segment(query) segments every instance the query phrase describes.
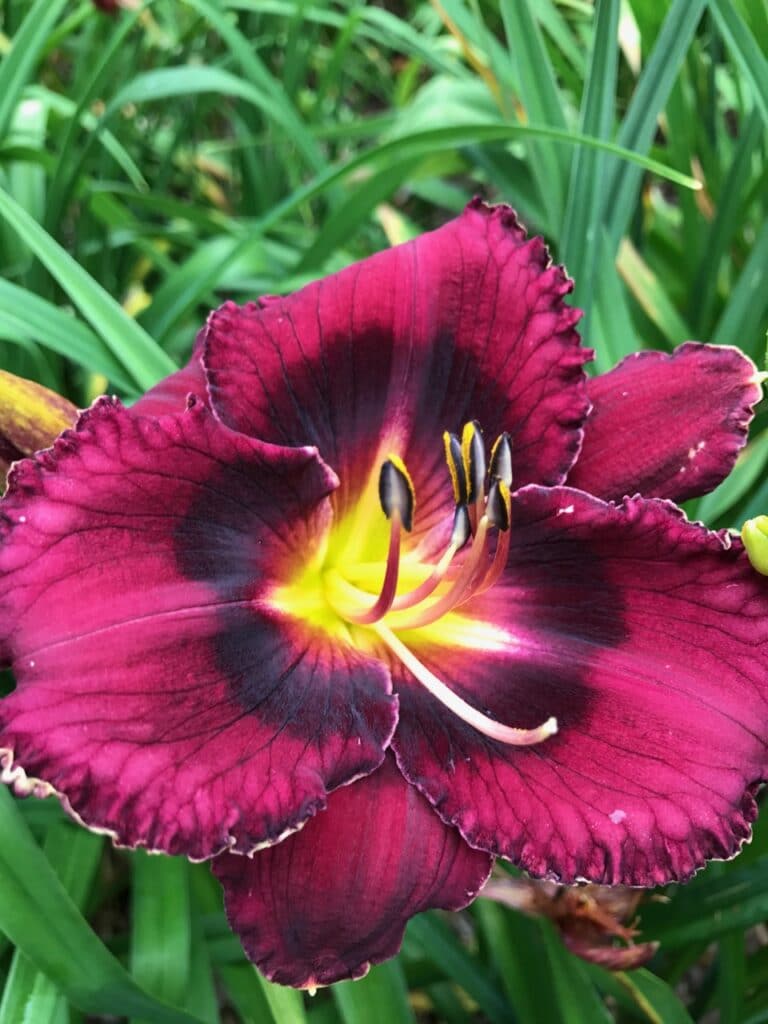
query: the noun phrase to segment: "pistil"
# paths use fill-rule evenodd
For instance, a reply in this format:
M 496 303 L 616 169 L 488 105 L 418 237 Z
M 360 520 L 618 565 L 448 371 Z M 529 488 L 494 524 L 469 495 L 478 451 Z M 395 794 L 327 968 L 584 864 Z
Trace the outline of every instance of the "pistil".
M 430 693 L 463 721 L 490 738 L 509 745 L 518 746 L 528 746 L 537 744 L 557 733 L 557 720 L 553 717 L 548 718 L 542 725 L 532 729 L 526 729 L 507 726 L 488 717 L 462 699 L 418 660 L 390 629 L 382 623 L 378 623 L 374 627 L 376 633 L 392 652 Z

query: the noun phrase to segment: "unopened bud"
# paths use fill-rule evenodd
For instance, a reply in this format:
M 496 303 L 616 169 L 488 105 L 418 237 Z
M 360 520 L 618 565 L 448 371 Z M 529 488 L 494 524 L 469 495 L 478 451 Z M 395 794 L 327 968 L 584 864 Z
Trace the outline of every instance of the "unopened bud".
M 61 432 L 74 424 L 78 414 L 76 407 L 66 399 L 56 393 L 34 382 L 0 370 L 0 468 L 6 468 L 14 460 L 29 455 L 38 450 L 49 446 Z
M 762 515 L 744 522 L 741 532 L 741 537 L 750 562 L 756 571 L 764 575 L 768 575 L 768 516 Z

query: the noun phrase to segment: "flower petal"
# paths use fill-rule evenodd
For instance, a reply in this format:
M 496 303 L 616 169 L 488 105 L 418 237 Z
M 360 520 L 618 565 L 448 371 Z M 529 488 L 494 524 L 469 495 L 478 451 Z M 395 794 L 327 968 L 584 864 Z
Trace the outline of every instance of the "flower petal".
M 187 396 L 192 392 L 203 404 L 208 404 L 207 386 L 202 364 L 202 346 L 205 329 L 197 333 L 189 361 L 184 367 L 160 381 L 131 406 L 131 412 L 145 416 L 158 416 L 168 413 L 184 411 L 187 403 Z
M 113 832 L 119 841 L 204 859 L 231 845 L 242 851 L 279 839 L 325 805 L 325 792 L 379 766 L 397 717 L 387 668 L 279 614 L 262 601 L 275 579 L 321 541 L 331 513 L 327 497 L 336 480 L 312 449 L 280 449 L 231 432 L 198 402 L 187 412 L 149 421 L 103 399 L 47 452 L 14 467 L 0 518 L 0 649 L 16 671 L 17 689 L 0 703 L 0 761 L 5 779 L 24 791 L 54 788 L 86 825 Z
M 450 505 L 450 486 L 443 456 L 442 431 L 459 431 L 466 420 L 478 419 L 491 442 L 503 429 L 513 434 L 515 475 L 518 482 L 560 483 L 579 451 L 582 421 L 588 409 L 582 365 L 591 354 L 580 348 L 574 325 L 580 314 L 562 302 L 572 285 L 561 267 L 551 266 L 548 251 L 539 237 L 528 241 L 509 207 L 490 208 L 476 200 L 454 221 L 407 244 L 385 251 L 285 298 L 238 307 L 228 302 L 209 318 L 204 357 L 213 407 L 226 423 L 253 436 L 281 444 L 315 444 L 342 481 L 334 502 L 346 509 L 368 477 L 392 451 L 402 457 L 412 473 L 423 518 L 435 499 Z
M 457 826 L 471 844 L 511 858 L 532 874 L 568 882 L 583 879 L 611 884 L 653 885 L 690 876 L 706 859 L 731 857 L 748 837 L 755 812 L 754 791 L 766 772 L 766 727 L 768 723 L 768 584 L 751 570 L 740 544 L 689 522 L 670 503 L 630 498 L 619 508 L 569 488 L 528 488 L 514 497 L 513 542 L 506 573 L 497 586 L 463 607 L 469 620 L 464 647 L 419 644 L 417 632 L 408 641 L 423 662 L 466 700 L 510 726 L 536 727 L 553 714 L 559 722 L 558 735 L 529 748 L 509 747 L 482 736 L 438 705 L 404 670 L 392 670 L 402 712 L 393 746 L 404 774 L 426 794 L 446 822 Z
M 402 778 L 390 756 L 382 767 L 362 781 L 338 790 L 329 798 L 328 807 L 297 834 L 249 859 L 227 853 L 213 861 L 213 870 L 224 886 L 226 907 L 231 927 L 239 934 L 248 955 L 271 981 L 308 988 L 365 975 L 370 966 L 397 954 L 408 918 L 432 906 L 456 910 L 468 905 L 488 877 L 492 860 L 487 854 L 469 848 L 456 831 L 443 825 L 420 794 Z
M 588 390 L 594 408 L 586 423 L 583 449 L 567 483 L 608 500 L 637 493 L 679 501 L 704 494 L 719 484 L 729 473 L 745 441 L 754 406 L 762 398 L 755 365 L 737 349 L 688 342 L 669 355 L 661 352 L 638 352 L 626 358 L 611 371 L 589 381 Z

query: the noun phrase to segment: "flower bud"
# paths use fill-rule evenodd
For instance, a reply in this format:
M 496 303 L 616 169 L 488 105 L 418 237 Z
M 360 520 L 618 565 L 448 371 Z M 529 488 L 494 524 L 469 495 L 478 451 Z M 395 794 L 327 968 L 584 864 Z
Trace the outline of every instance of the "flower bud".
M 768 516 L 762 515 L 744 522 L 741 532 L 741 537 L 749 559 L 756 571 L 764 575 L 768 575 Z
M 60 395 L 34 382 L 0 370 L 0 474 L 13 461 L 49 446 L 61 432 L 74 424 L 78 414 L 76 407 Z

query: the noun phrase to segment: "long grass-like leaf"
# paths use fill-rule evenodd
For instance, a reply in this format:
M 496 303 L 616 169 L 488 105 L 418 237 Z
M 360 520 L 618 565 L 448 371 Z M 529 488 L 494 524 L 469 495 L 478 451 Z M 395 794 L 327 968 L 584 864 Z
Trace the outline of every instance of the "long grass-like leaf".
M 745 75 L 753 86 L 756 101 L 762 114 L 764 121 L 768 126 L 768 62 L 731 0 L 710 0 L 710 10 L 719 30 Z
M 401 965 L 397 959 L 373 968 L 366 977 L 359 981 L 338 984 L 333 987 L 333 996 L 344 1024 L 416 1024 L 416 1019 L 409 1004 L 406 984 Z
M 175 369 L 174 364 L 152 339 L 92 277 L 47 233 L 4 189 L 0 188 L 0 216 L 23 237 L 29 247 L 57 281 L 73 303 L 90 323 L 125 370 L 140 388 L 147 389 L 159 379 Z
M 567 125 L 554 71 L 533 12 L 535 7 L 527 0 L 502 0 L 500 5 L 508 47 L 521 81 L 521 99 L 530 122 L 565 131 Z M 535 163 L 540 166 L 541 198 L 548 211 L 553 228 L 560 224 L 565 203 L 569 169 L 569 155 L 552 146 L 542 142 L 534 147 Z
M 0 140 L 4 139 L 16 107 L 21 99 L 23 90 L 48 40 L 49 33 L 67 4 L 67 0 L 36 0 L 29 10 L 21 27 L 15 36 L 9 53 L 0 65 Z
M 643 69 L 617 138 L 618 145 L 640 154 L 647 153 L 651 146 L 659 115 L 663 110 L 678 71 L 687 51 L 708 0 L 674 0 L 648 60 Z M 615 251 L 626 230 L 633 213 L 642 176 L 638 167 L 624 163 L 615 167 L 608 184 L 609 236 Z
M 76 1006 L 93 1014 L 111 1014 L 116 1010 L 142 1018 L 154 1024 L 200 1024 L 192 1015 L 164 1006 L 141 990 L 88 926 L 42 852 L 32 838 L 7 789 L 0 788 L 0 928 L 39 969 L 45 972 Z
M 572 153 L 569 189 L 560 243 L 560 255 L 576 282 L 574 300 L 584 311 L 583 330 L 588 331 L 594 276 L 603 210 L 604 193 L 607 176 L 607 159 L 603 151 L 578 146 Z M 596 6 L 594 36 L 581 110 L 580 127 L 583 134 L 599 138 L 608 138 L 612 128 L 618 54 L 617 42 L 620 0 L 599 0 Z

